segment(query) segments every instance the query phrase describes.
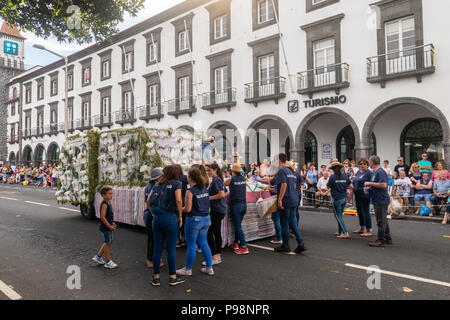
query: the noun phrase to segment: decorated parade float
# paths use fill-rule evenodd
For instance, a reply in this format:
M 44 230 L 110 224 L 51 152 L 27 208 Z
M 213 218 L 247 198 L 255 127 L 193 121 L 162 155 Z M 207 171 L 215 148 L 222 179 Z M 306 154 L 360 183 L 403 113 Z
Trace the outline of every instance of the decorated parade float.
M 193 132 L 185 130 L 139 128 L 109 130 L 105 131 L 92 130 L 68 137 L 60 152 L 59 174 L 60 182 L 56 194 L 56 198 L 59 203 L 69 203 L 75 206 L 79 206 L 82 215 L 91 218 L 99 217 L 99 207 L 102 200 L 99 190 L 102 186 L 107 185 L 113 187 L 113 197 L 112 204 L 115 215 L 115 221 L 123 224 L 144 226 L 143 214 L 145 207 L 145 195 L 144 190 L 149 181 L 151 169 L 158 167 L 163 167 L 170 164 L 180 164 L 186 174 L 190 166 L 195 163 L 201 163 L 202 155 L 201 144 L 205 137 L 203 132 Z M 250 179 L 247 184 L 247 213 L 242 224 L 243 230 L 247 240 L 250 241 L 268 237 L 274 235 L 274 228 L 270 216 L 257 209 L 257 203 L 261 203 L 262 199 L 271 198 L 270 193 L 263 190 L 264 185 Z M 234 239 L 234 229 L 229 214 L 223 221 L 222 233 L 224 246 L 231 243 Z M 222 159 L 217 158 L 209 161 L 216 161 L 225 172 L 226 164 Z

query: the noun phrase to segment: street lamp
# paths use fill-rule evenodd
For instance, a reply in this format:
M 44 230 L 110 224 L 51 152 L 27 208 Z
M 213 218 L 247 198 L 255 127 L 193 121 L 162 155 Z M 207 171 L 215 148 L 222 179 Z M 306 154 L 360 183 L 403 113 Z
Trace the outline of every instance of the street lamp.
M 67 139 L 68 133 L 69 116 L 68 111 L 68 57 L 57 53 L 50 50 L 45 47 L 45 46 L 37 44 L 33 44 L 33 47 L 37 49 L 43 50 L 51 53 L 63 59 L 64 59 L 65 63 L 65 121 L 65 136 Z

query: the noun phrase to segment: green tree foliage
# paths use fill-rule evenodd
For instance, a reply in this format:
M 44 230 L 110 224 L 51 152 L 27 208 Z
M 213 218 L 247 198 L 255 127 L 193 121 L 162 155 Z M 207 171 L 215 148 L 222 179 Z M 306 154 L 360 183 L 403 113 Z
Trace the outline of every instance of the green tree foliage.
M 60 42 L 76 42 L 80 44 L 90 43 L 104 40 L 118 32 L 117 25 L 124 20 L 124 15 L 129 14 L 132 16 L 136 16 L 139 10 L 143 8 L 143 0 L 54 0 L 50 1 L 38 0 L 0 0 L 0 17 L 5 20 L 17 26 L 20 30 L 31 32 L 38 36 L 46 39 L 50 37 L 54 37 Z

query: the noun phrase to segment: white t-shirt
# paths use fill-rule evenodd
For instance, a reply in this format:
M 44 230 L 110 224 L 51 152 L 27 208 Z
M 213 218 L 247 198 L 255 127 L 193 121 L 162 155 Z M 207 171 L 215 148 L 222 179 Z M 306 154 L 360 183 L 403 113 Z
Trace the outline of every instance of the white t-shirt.
M 381 167 L 383 168 L 383 169 L 386 173 L 388 175 L 392 176 L 393 174 L 392 170 L 388 167 L 388 168 Z
M 317 187 L 318 189 L 323 190 L 327 190 L 327 185 L 329 178 L 329 176 L 326 180 L 324 177 L 322 177 L 318 180 Z
M 395 185 L 401 193 L 410 193 L 410 186 L 411 182 L 410 178 L 406 177 L 402 179 L 400 178 L 399 177 L 396 181 L 395 179 Z

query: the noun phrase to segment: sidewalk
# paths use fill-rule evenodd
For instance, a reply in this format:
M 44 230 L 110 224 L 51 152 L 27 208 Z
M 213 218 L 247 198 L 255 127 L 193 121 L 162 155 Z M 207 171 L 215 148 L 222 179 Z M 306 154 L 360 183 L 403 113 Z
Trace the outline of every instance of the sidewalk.
M 434 215 L 433 217 L 423 216 L 411 215 L 411 214 L 401 218 L 394 218 L 393 216 L 393 220 L 407 220 L 411 221 L 430 222 L 441 223 L 444 217 L 444 212 L 442 212 L 440 216 L 435 217 Z M 313 212 L 328 213 L 332 213 L 334 212 L 330 209 L 321 207 L 317 208 L 309 206 L 302 206 L 304 207 L 300 207 L 300 212 L 302 211 Z M 372 215 L 374 215 L 373 212 Z

